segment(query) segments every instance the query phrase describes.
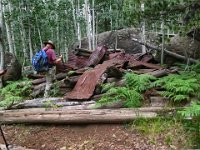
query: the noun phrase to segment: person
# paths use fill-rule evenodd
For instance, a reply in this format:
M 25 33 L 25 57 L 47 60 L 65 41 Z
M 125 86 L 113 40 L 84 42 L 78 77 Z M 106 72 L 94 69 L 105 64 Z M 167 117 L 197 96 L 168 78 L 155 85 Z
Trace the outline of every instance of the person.
M 45 99 L 47 97 L 49 97 L 49 93 L 54 79 L 55 77 L 56 69 L 55 65 L 59 63 L 61 61 L 62 57 L 62 55 L 57 58 L 56 57 L 55 51 L 55 47 L 54 43 L 50 40 L 49 40 L 45 42 L 44 43 L 44 47 L 41 49 L 44 50 L 46 52 L 48 59 L 49 69 L 47 73 L 46 71 L 46 83 L 44 95 Z

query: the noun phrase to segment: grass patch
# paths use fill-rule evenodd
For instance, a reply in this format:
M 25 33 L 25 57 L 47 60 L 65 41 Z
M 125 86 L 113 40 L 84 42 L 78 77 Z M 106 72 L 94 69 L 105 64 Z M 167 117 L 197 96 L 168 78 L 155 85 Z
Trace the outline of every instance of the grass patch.
M 198 148 L 199 144 L 198 145 L 199 136 L 197 131 L 198 129 L 196 125 L 190 121 L 181 120 L 174 118 L 155 118 L 153 119 L 137 119 L 128 125 L 128 128 L 132 131 L 137 132 L 145 137 L 152 143 L 156 145 L 157 145 L 159 141 L 164 141 L 164 144 L 169 146 L 169 149 L 181 149 L 179 150 L 193 148 Z

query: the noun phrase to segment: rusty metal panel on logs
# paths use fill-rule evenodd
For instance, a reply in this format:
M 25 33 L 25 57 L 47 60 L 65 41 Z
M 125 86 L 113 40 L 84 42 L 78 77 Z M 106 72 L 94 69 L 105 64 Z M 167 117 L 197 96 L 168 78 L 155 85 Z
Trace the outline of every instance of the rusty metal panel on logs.
M 101 61 L 105 54 L 108 48 L 105 46 L 98 46 L 94 52 L 90 55 L 88 62 L 88 66 L 94 65 L 95 66 Z
M 76 56 L 75 54 L 71 53 L 69 53 L 68 57 L 68 61 L 66 65 L 74 69 L 78 69 L 86 66 L 88 61 L 88 58 L 81 56 Z
M 102 75 L 106 70 L 109 67 L 119 65 L 121 64 L 122 66 L 125 61 L 124 60 L 116 59 L 111 59 L 113 60 L 104 61 L 104 63 L 102 64 L 97 65 L 93 70 L 84 72 L 84 74 L 80 76 L 77 83 L 72 91 L 66 94 L 65 99 L 71 99 L 84 100 L 88 99 L 92 96 L 96 86 L 99 82 L 100 79 Z

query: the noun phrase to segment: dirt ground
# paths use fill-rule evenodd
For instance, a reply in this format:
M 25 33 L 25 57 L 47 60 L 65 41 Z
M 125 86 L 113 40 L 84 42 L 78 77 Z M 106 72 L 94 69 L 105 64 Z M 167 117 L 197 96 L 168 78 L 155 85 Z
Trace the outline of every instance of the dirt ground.
M 158 140 L 155 143 L 138 133 L 127 129 L 125 125 L 94 125 L 72 126 L 33 126 L 18 125 L 14 126 L 2 126 L 4 132 L 7 140 L 9 144 L 14 144 L 22 146 L 29 148 L 33 148 L 39 150 L 167 150 L 171 148 L 164 143 L 162 137 Z M 0 139 L 0 143 L 4 143 L 1 137 Z

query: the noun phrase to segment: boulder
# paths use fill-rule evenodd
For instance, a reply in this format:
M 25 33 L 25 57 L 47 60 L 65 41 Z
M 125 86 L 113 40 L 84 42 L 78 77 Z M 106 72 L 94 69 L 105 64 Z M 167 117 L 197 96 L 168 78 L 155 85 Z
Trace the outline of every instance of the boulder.
M 137 38 L 135 39 L 141 40 L 141 32 L 139 29 L 133 28 L 126 28 L 128 29 L 124 29 L 113 31 L 109 31 L 101 33 L 97 35 L 97 45 L 104 45 L 108 47 L 110 49 L 115 49 L 115 48 L 119 49 L 123 49 L 127 52 L 125 53 L 140 53 L 141 51 L 141 45 L 133 41 L 132 42 L 132 38 Z M 146 33 L 146 39 L 148 43 L 155 43 L 155 41 L 157 41 L 155 34 L 147 32 Z M 88 48 L 88 43 L 87 38 L 83 38 L 81 42 L 81 48 L 89 49 Z M 74 49 L 77 47 L 78 43 L 75 43 L 72 48 Z
M 6 84 L 6 81 L 14 81 L 19 80 L 22 76 L 22 67 L 21 65 L 15 56 L 11 53 L 6 53 L 5 56 L 5 67 L 7 70 L 5 74 L 3 76 L 3 83 Z
M 200 57 L 200 41 L 197 40 L 192 38 L 193 37 L 185 36 L 181 36 L 177 35 L 172 38 L 171 38 L 170 42 L 168 46 L 168 50 L 169 50 L 178 54 L 186 56 L 188 55 L 190 57 L 195 59 L 199 59 Z

